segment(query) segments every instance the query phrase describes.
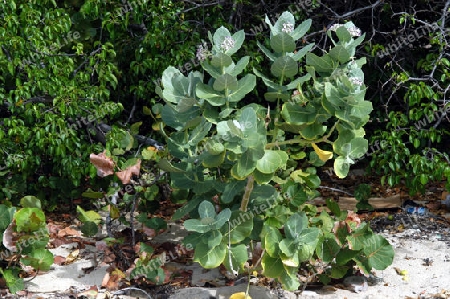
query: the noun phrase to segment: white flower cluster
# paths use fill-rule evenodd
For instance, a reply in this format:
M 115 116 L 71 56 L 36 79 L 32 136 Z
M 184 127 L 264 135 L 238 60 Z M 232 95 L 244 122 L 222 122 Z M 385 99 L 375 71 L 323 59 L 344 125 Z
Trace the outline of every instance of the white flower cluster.
M 203 42 L 203 44 L 198 46 L 197 47 L 196 57 L 199 61 L 203 61 L 208 57 L 209 53 L 209 51 L 206 42 Z
M 354 37 L 362 35 L 361 34 L 361 30 L 355 26 L 353 26 L 347 29 L 350 34 Z M 334 24 L 328 29 L 331 31 L 335 31 L 339 28 L 345 25 L 341 24 Z
M 361 86 L 363 85 L 363 81 L 360 79 L 356 77 L 350 77 L 349 79 L 352 83 L 356 85 Z
M 226 51 L 234 47 L 235 46 L 235 42 L 233 38 L 230 36 L 225 37 L 225 38 L 220 46 L 224 51 Z
M 361 36 L 361 30 L 355 26 L 351 26 L 353 27 L 348 28 L 349 33 L 354 37 Z
M 294 29 L 294 24 L 288 23 L 283 23 L 283 25 L 282 32 L 289 33 L 291 33 Z
M 339 28 L 345 25 L 341 24 L 334 24 L 328 29 L 331 31 L 335 31 Z

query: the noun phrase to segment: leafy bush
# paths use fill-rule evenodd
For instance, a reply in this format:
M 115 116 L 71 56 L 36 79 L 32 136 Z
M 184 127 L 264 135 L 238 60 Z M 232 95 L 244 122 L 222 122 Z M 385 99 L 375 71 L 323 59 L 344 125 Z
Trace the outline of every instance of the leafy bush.
M 185 220 L 186 229 L 194 232 L 183 241 L 195 247 L 194 259 L 207 269 L 224 264 L 230 273 L 247 272 L 245 266 L 248 259 L 248 246 L 259 242 L 264 250 L 260 262 L 266 276 L 278 278 L 287 289 L 298 289 L 299 283 L 296 274 L 300 266 L 309 265 L 312 269 L 318 259 L 330 266 L 317 275 L 326 283 L 329 279 L 343 277 L 356 264 L 367 274 L 372 268 L 384 270 L 393 260 L 393 249 L 385 239 L 372 233 L 367 224 L 361 224 L 347 212 L 342 212 L 331 200 L 327 204 L 335 216 L 323 212 L 317 217 L 315 208 L 306 202 L 318 195 L 316 189 L 321 183 L 315 169 L 333 158 L 335 173 L 341 178 L 347 175 L 350 165 L 367 151 L 368 145 L 363 128 L 372 110 L 371 102 L 365 101 L 364 73 L 360 70 L 366 59 L 355 59 L 355 48 L 365 39 L 351 22 L 334 26 L 327 33 L 334 46 L 320 56 L 311 52 L 312 44 L 296 50 L 296 43 L 308 30 L 311 24 L 310 19 L 296 27 L 293 15 L 285 11 L 274 25 L 266 18 L 270 31 L 270 50 L 261 44 L 258 45 L 270 61 L 271 74 L 266 75 L 255 69 L 253 73 L 242 74 L 251 57 L 245 56 L 235 63 L 231 57 L 242 47 L 245 37 L 243 30 L 232 34 L 222 26 L 210 35 L 211 51 L 201 47 L 197 54 L 203 60 L 201 65 L 205 72 L 190 72 L 186 77 L 173 67 L 166 68 L 162 77 L 163 88 L 156 90 L 166 103 L 161 112 L 168 149 L 173 165 L 170 178 L 173 189 L 189 190 L 189 202 L 175 213 L 174 219 L 180 219 L 189 213 L 194 219 Z M 256 77 L 260 77 L 269 90 L 264 95 L 267 106 L 245 102 L 245 97 L 257 86 Z M 302 92 L 308 88 L 308 98 Z
M 22 208 L 18 209 L 14 207 L 0 204 L 0 237 L 3 241 L 1 246 L 0 259 L 0 273 L 6 281 L 6 285 L 13 294 L 25 288 L 23 278 L 19 275 L 22 269 L 20 265 L 30 266 L 38 272 L 39 270 L 48 271 L 53 263 L 53 255 L 46 247 L 49 240 L 49 236 L 46 224 L 44 212 L 41 209 L 41 202 L 35 196 L 25 196 L 20 201 Z

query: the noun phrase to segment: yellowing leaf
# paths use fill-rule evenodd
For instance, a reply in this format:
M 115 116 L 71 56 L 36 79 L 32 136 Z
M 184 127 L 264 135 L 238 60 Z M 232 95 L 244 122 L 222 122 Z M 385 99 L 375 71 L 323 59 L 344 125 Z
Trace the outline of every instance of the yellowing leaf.
M 246 297 L 245 292 L 238 292 L 240 293 L 235 293 L 230 296 L 229 299 L 252 299 L 248 294 Z
M 314 143 L 311 144 L 319 158 L 321 160 L 324 162 L 325 162 L 333 157 L 333 152 L 322 150 Z

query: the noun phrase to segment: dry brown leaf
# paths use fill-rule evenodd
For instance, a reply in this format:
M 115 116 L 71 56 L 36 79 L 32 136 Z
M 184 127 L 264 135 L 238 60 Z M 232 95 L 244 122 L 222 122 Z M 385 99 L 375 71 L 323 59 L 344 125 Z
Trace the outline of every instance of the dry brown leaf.
M 61 266 L 62 265 L 65 263 L 66 259 L 64 257 L 57 255 L 55 256 L 54 257 L 54 263 Z
M 119 172 L 116 172 L 117 177 L 121 180 L 123 184 L 129 184 L 130 182 L 130 180 L 133 174 L 137 176 L 139 176 L 140 172 L 141 160 L 139 159 L 136 164 L 127 168 L 123 171 Z
M 80 252 L 80 251 L 81 250 L 77 249 L 75 250 L 68 255 L 66 259 L 66 263 L 65 263 L 66 265 L 71 263 L 75 261 L 77 259 Z
M 71 236 L 81 236 L 81 233 L 73 228 L 67 227 L 65 229 L 59 230 L 57 235 L 58 237 Z
M 358 214 L 353 211 L 349 210 L 347 216 L 346 221 L 348 221 L 356 223 L 356 227 L 359 227 L 360 223 L 361 225 L 361 220 Z
M 14 222 L 10 223 L 5 231 L 4 230 L 3 237 L 3 244 L 8 250 L 12 252 L 16 252 L 17 250 L 15 243 L 13 240 L 13 236 L 14 232 L 13 228 L 15 224 Z
M 92 154 L 90 154 L 90 161 L 97 169 L 97 175 L 101 177 L 109 176 L 110 175 L 114 174 L 114 162 L 111 158 L 106 156 L 106 150 L 98 155 Z

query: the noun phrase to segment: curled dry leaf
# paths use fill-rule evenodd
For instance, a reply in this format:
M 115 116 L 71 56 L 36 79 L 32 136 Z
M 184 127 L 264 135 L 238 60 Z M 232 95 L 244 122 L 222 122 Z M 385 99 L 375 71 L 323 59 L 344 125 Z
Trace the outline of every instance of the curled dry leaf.
M 358 228 L 361 223 L 361 220 L 358 214 L 353 211 L 348 211 L 348 212 L 347 216 L 346 221 L 354 222 L 356 224 L 356 228 L 357 226 Z
M 68 227 L 65 228 L 60 230 L 59 230 L 57 234 L 58 237 L 73 236 L 81 236 L 81 234 L 78 230 Z
M 12 252 L 16 252 L 17 250 L 13 237 L 14 232 L 13 228 L 15 224 L 14 223 L 10 223 L 5 231 L 4 230 L 3 237 L 3 244 L 8 250 Z
M 114 174 L 114 162 L 111 158 L 106 156 L 105 151 L 98 155 L 92 154 L 90 154 L 90 161 L 97 169 L 97 175 L 101 177 L 109 176 L 110 175 Z
M 117 177 L 121 180 L 123 184 L 129 184 L 130 182 L 131 177 L 133 174 L 137 176 L 139 176 L 140 172 L 141 160 L 139 159 L 136 164 L 131 166 L 120 172 L 116 172 Z

